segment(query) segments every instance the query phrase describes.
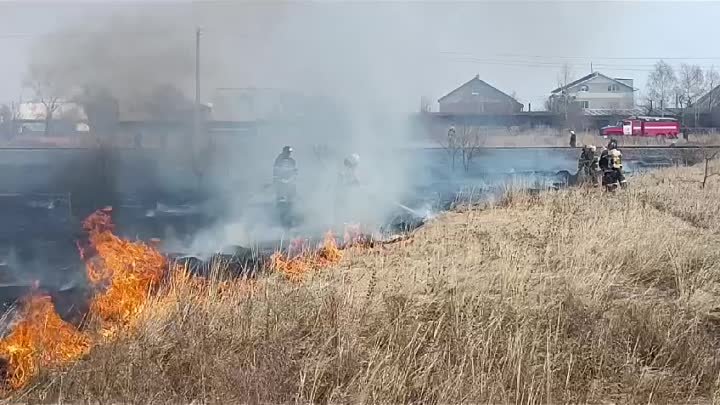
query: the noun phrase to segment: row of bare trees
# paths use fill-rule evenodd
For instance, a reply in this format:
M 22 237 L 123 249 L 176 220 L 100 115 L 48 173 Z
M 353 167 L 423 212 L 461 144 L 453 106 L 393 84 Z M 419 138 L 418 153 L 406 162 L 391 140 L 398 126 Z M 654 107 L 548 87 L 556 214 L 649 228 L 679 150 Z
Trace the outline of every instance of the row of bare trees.
M 692 109 L 694 119 L 692 125 L 697 126 L 701 108 L 694 108 L 698 100 L 708 93 L 707 105 L 703 104 L 702 108 L 710 110 L 720 102 L 717 92 L 713 91 L 720 83 L 720 73 L 713 67 L 705 69 L 698 65 L 682 63 L 676 73 L 675 68 L 661 59 L 655 65 L 648 77 L 647 86 L 646 102 L 649 109 L 664 109 L 672 106 L 681 110 L 683 118 Z

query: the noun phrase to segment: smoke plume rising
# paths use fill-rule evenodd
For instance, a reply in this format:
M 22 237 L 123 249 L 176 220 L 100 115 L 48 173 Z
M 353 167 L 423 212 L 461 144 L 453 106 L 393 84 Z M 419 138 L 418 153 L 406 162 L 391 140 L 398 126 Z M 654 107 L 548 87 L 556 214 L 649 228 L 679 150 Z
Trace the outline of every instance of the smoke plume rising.
M 138 113 L 146 112 L 157 103 L 157 89 L 167 85 L 179 90 L 176 100 L 165 96 L 162 103 L 182 105 L 193 97 L 195 27 L 201 27 L 201 77 L 202 101 L 213 102 L 214 111 L 220 111 L 218 88 L 257 88 L 263 94 L 281 91 L 288 94 L 274 101 L 283 108 L 248 136 L 217 137 L 210 149 L 200 188 L 212 199 L 211 208 L 220 212 L 217 224 L 197 234 L 191 244 L 196 250 L 209 250 L 228 244 L 244 244 L 283 237 L 272 212 L 272 163 L 284 144 L 293 146 L 299 169 L 297 207 L 304 221 L 301 231 L 314 232 L 341 225 L 335 210 L 338 172 L 345 157 L 354 152 L 360 154 L 359 176 L 364 188 L 352 199 L 354 220 L 374 228 L 388 219 L 414 186 L 429 181 L 421 155 L 402 150 L 420 135 L 407 114 L 416 110 L 420 94 L 427 94 L 427 79 L 442 70 L 442 65 L 430 65 L 421 55 L 432 46 L 435 28 L 427 23 L 439 7 L 410 4 L 257 3 L 197 2 L 185 13 L 165 13 L 163 9 L 102 19 L 89 27 L 73 28 L 38 46 L 29 70 L 30 78 L 56 92 L 73 95 L 89 87 L 108 89 L 123 110 Z M 155 173 L 147 173 L 167 188 L 191 190 L 197 186 L 190 164 L 179 155 L 175 159 L 164 156 Z M 241 113 L 231 107 L 229 113 Z

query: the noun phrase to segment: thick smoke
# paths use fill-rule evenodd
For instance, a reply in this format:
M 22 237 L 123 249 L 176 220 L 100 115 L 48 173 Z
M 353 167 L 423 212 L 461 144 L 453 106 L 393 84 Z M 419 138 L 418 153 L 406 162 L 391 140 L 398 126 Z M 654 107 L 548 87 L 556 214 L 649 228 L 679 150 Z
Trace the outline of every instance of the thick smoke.
M 359 177 L 364 186 L 353 198 L 353 219 L 375 230 L 388 220 L 417 185 L 430 183 L 433 175 L 422 154 L 404 150 L 420 136 L 407 114 L 417 110 L 420 95 L 436 92 L 427 88 L 431 75 L 443 75 L 443 64 L 430 66 L 422 55 L 435 50 L 433 35 L 440 28 L 428 23 L 429 17 L 440 10 L 437 6 L 393 3 L 312 3 L 232 4 L 228 2 L 198 3 L 188 13 L 140 12 L 70 29 L 38 45 L 29 70 L 31 82 L 57 93 L 76 95 L 98 88 L 113 95 L 123 111 L 157 114 L 158 94 L 164 94 L 161 105 L 176 104 L 183 107 L 193 96 L 195 26 L 203 28 L 201 59 L 202 102 L 214 102 L 215 113 L 222 111 L 218 88 L 257 88 L 292 94 L 275 101 L 283 107 L 282 113 L 260 117 L 269 120 L 249 135 L 216 136 L 205 161 L 207 166 L 199 188 L 188 161 L 172 156 L 159 156 L 155 178 L 169 189 L 200 189 L 211 198 L 205 209 L 220 219 L 190 240 L 169 240 L 167 248 L 210 252 L 226 244 L 248 244 L 287 237 L 278 226 L 273 212 L 272 163 L 284 144 L 293 146 L 299 169 L 297 208 L 304 222 L 298 233 L 315 234 L 330 228 L 341 228 L 343 221 L 335 210 L 337 178 L 343 159 L 352 152 L 360 155 Z M 445 82 L 455 84 L 466 79 L 452 74 Z M 179 92 L 177 98 L 167 97 L 168 85 Z M 240 113 L 231 108 L 224 113 Z
M 197 14 L 201 24 L 208 27 L 202 41 L 210 44 L 208 52 L 221 51 L 225 57 L 218 56 L 226 87 L 260 87 L 282 89 L 302 101 L 290 102 L 288 114 L 276 126 L 260 128 L 257 138 L 238 142 L 238 146 L 217 156 L 213 171 L 215 195 L 234 203 L 226 207 L 227 218 L 194 239 L 194 246 L 199 249 L 226 244 L 246 244 L 259 240 L 276 240 L 284 236 L 270 210 L 260 208 L 271 206 L 274 193 L 270 185 L 273 160 L 285 144 L 293 147 L 299 168 L 297 208 L 303 223 L 297 233 L 314 235 L 329 228 L 342 228 L 343 207 L 336 209 L 337 179 L 344 158 L 353 152 L 360 155 L 359 177 L 364 187 L 352 198 L 352 220 L 375 230 L 391 217 L 412 184 L 411 161 L 400 149 L 415 136 L 408 120 L 409 104 L 415 107 L 414 96 L 422 86 L 421 74 L 402 62 L 403 51 L 416 46 L 420 32 L 402 23 L 409 20 L 400 6 L 382 7 L 379 14 L 374 7 L 304 4 L 279 7 L 246 6 L 206 8 Z

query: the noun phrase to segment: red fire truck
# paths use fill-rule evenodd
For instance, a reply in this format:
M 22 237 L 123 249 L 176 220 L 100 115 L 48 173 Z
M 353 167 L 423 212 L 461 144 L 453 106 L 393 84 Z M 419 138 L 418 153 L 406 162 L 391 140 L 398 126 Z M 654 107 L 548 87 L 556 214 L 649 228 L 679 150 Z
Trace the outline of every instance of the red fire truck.
M 602 127 L 600 130 L 600 136 L 633 136 L 656 137 L 662 137 L 677 138 L 680 133 L 680 124 L 676 118 L 639 116 L 637 117 L 631 117 L 619 122 L 615 125 Z

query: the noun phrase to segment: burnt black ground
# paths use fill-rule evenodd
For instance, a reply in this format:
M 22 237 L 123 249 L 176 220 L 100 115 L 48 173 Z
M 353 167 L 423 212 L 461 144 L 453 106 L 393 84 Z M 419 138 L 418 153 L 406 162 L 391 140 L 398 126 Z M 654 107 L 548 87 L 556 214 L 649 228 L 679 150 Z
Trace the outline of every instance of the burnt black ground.
M 50 292 L 64 316 L 72 318 L 82 309 L 75 298 L 85 295 L 84 267 L 74 243 L 84 237 L 80 224 L 85 216 L 106 205 L 113 205 L 113 218 L 119 235 L 131 239 L 163 238 L 170 233 L 180 239 L 189 237 L 199 230 L 223 219 L 223 204 L 215 204 L 213 209 L 195 209 L 210 200 L 213 193 L 192 191 L 192 174 L 184 167 L 174 167 L 173 180 L 186 179 L 186 184 L 155 176 L 158 166 L 169 165 L 156 151 L 129 150 L 116 151 L 108 163 L 92 153 L 80 150 L 0 151 L 0 279 L 0 303 L 9 304 L 27 292 L 33 281 L 39 280 L 42 288 Z M 537 187 L 553 183 L 557 172 L 564 170 L 575 173 L 578 149 L 534 150 L 523 149 L 483 150 L 473 163 L 470 172 L 449 171 L 447 152 L 439 149 L 413 151 L 418 167 L 402 203 L 410 208 L 436 212 L 450 207 L 460 194 L 467 198 L 481 198 L 500 185 L 512 182 L 535 182 Z M 225 260 L 238 275 L 256 272 L 272 251 L 281 247 L 280 241 L 264 241 L 259 246 L 235 247 L 233 252 L 223 252 L 211 257 L 192 256 L 187 252 L 172 252 L 198 273 L 207 273 L 211 260 Z M 667 149 L 625 150 L 626 166 L 631 170 L 671 165 L 683 152 Z M 409 230 L 422 223 L 421 218 L 399 209 L 388 217 L 382 231 L 389 234 Z M 309 235 L 320 240 L 322 235 Z

